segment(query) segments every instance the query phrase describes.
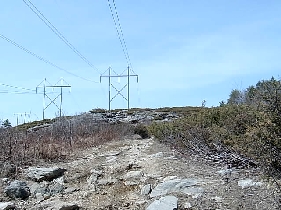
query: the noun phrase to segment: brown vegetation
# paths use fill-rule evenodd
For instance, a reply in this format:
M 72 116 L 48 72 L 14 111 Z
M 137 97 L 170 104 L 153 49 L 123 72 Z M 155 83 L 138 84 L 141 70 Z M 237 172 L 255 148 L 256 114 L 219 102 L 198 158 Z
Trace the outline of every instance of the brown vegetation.
M 127 134 L 132 133 L 132 129 L 130 125 L 122 124 L 118 124 L 98 123 L 84 116 L 77 120 L 64 118 L 57 119 L 50 125 L 36 129 L 26 129 L 33 126 L 43 124 L 38 122 L 29 124 L 26 124 L 19 127 L 9 128 L 2 128 L 0 132 L 0 167 L 2 172 L 4 172 L 3 167 L 6 165 L 10 165 L 21 166 L 34 164 L 41 160 L 48 162 L 64 160 L 77 151 L 94 146 L 96 146 L 112 140 L 117 139 Z

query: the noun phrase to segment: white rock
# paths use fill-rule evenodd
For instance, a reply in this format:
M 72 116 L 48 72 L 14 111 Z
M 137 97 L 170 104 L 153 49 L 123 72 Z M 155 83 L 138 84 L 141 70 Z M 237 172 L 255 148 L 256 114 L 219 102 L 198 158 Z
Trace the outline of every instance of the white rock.
M 177 178 L 177 176 L 170 176 L 166 177 L 162 180 L 165 182 L 171 180 L 173 180 Z
M 108 156 L 107 158 L 106 156 L 106 161 L 107 163 L 116 162 L 117 161 L 117 157 L 115 156 Z
M 55 183 L 57 183 L 61 185 L 65 185 L 63 184 L 65 183 L 64 176 L 57 178 L 52 181 Z
M 199 181 L 195 179 L 172 179 L 159 184 L 153 189 L 150 195 L 151 198 L 154 197 L 168 194 L 174 192 L 183 193 L 194 196 L 198 196 L 204 192 L 204 189 L 199 187 L 194 187 L 199 184 Z
M 96 174 L 91 174 L 91 176 L 87 179 L 87 183 L 90 185 L 95 183 L 98 179 L 98 175 Z
M 58 200 L 54 200 L 54 201 L 47 202 L 42 204 L 42 207 L 46 210 L 79 210 L 79 206 L 77 204 L 73 203 L 69 203 Z
M 164 156 L 163 153 L 164 152 L 160 152 L 155 154 L 150 155 L 151 158 L 162 158 Z
M 158 200 L 156 200 L 147 207 L 146 210 L 173 210 L 177 209 L 177 204 L 178 198 L 177 198 L 174 196 L 164 196 L 166 197 L 162 197 Z
M 71 187 L 64 190 L 65 195 L 66 194 L 69 194 L 80 190 L 81 189 L 73 188 L 75 187 Z
M 212 198 L 214 199 L 214 200 L 219 203 L 222 202 L 223 198 L 221 197 L 216 196 Z
M 140 178 L 145 174 L 141 171 L 131 171 L 127 173 L 124 177 L 125 180 L 130 179 L 139 179 Z
M 96 174 L 100 176 L 101 174 L 102 176 L 103 172 L 104 171 L 93 169 L 91 171 L 92 174 Z
M 125 186 L 134 186 L 140 184 L 138 182 L 132 181 L 126 181 L 124 182 Z
M 255 186 L 259 187 L 263 185 L 263 183 L 261 182 L 254 182 L 253 180 L 249 179 L 244 179 L 246 180 L 242 180 L 238 181 L 238 186 L 242 187 L 242 189 L 249 187 Z
M 98 155 L 102 157 L 105 156 L 117 156 L 122 152 L 120 151 L 110 151 L 105 154 L 104 154 Z
M 15 209 L 15 204 L 11 202 L 0 202 L 0 210 L 10 210 Z
M 2 178 L 2 182 L 4 183 L 8 183 L 9 182 L 9 178 Z
M 141 195 L 148 195 L 151 191 L 151 186 L 152 185 L 148 184 L 144 186 L 143 186 L 141 190 Z
M 108 178 L 110 179 L 101 179 L 97 181 L 97 184 L 100 185 L 111 185 L 116 183 L 117 181 L 118 183 L 118 180 L 113 178 Z
M 44 196 L 40 193 L 36 193 L 35 195 L 36 199 L 40 201 L 44 200 Z
M 192 206 L 189 202 L 185 202 L 187 203 L 184 203 L 183 207 L 186 209 L 190 209 Z
M 231 174 L 233 170 L 231 169 L 222 169 L 224 170 L 220 170 L 216 173 L 218 173 L 223 176 L 226 175 L 231 175 Z

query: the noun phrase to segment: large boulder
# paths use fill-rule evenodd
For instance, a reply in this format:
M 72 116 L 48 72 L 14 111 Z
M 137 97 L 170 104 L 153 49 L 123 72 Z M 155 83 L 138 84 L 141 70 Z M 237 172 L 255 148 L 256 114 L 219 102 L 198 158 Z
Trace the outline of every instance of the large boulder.
M 45 168 L 33 167 L 29 167 L 27 175 L 31 180 L 39 182 L 44 181 L 52 181 L 52 180 L 57 178 L 63 175 L 66 170 L 67 169 L 57 168 L 59 167 L 49 168 Z
M 14 199 L 16 198 L 25 199 L 29 197 L 30 195 L 30 190 L 26 183 L 26 182 L 16 180 L 12 182 L 11 181 L 10 185 L 5 188 L 4 191 L 9 197 Z
M 181 193 L 194 196 L 197 196 L 203 193 L 204 191 L 204 189 L 200 187 L 197 187 L 198 184 L 200 184 L 198 180 L 194 179 L 171 179 L 173 180 L 168 180 L 161 183 L 156 186 L 152 191 L 150 195 L 151 198 L 164 195 L 171 193 Z
M 178 204 L 177 205 L 178 198 L 177 198 L 174 196 L 164 196 L 166 197 L 162 197 L 158 200 L 156 200 L 147 207 L 146 210 L 177 210 Z
M 54 181 L 52 182 L 48 182 L 44 181 L 39 183 L 36 182 L 31 185 L 30 186 L 30 191 L 33 197 L 35 196 L 37 198 L 42 198 L 40 197 L 46 198 L 54 195 L 59 194 L 64 192 L 65 186 L 62 184 Z

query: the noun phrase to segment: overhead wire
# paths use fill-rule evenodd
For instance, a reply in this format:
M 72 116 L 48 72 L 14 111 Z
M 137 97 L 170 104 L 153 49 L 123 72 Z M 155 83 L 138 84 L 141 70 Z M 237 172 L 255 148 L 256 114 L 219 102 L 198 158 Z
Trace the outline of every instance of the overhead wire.
M 0 34 L 0 38 L 1 38 L 17 47 L 22 50 L 36 58 L 48 64 L 57 69 L 65 72 L 71 75 L 81 79 L 87 81 L 95 83 L 99 83 L 98 82 L 82 77 L 67 70 L 63 68 L 62 68 L 46 59 L 32 52 L 26 48 L 21 45 L 20 45 L 14 41 L 8 38 L 2 34 Z
M 62 41 L 77 55 L 85 62 L 91 67 L 95 70 L 100 74 L 102 74 L 101 73 L 92 63 L 75 48 L 60 31 L 52 24 L 38 8 L 29 0 L 23 0 L 23 1 L 28 8 L 47 26 L 54 34 L 58 36 L 58 38 Z M 93 81 L 94 83 L 98 83 L 99 82 Z
M 28 91 L 32 91 L 34 92 L 36 91 L 28 88 L 19 87 L 17 86 L 7 85 L 9 84 L 0 83 L 1 86 L 3 86 L 11 88 L 19 89 Z
M 121 45 L 121 47 L 128 65 L 129 66 L 131 66 L 131 68 L 130 70 L 135 74 L 136 74 L 133 69 L 132 66 L 130 58 L 127 47 L 124 37 L 123 31 L 121 25 L 120 19 L 117 11 L 117 7 L 114 0 L 113 1 L 113 5 L 115 10 L 115 14 L 114 15 L 113 9 L 111 5 L 110 0 L 108 0 L 108 4 L 111 14 L 115 27 L 119 41 Z M 116 18 L 114 17 L 115 15 L 116 17 Z M 118 21 L 118 25 L 117 23 Z
M 123 31 L 121 26 L 121 22 L 118 14 L 117 9 L 115 2 L 115 0 L 113 0 L 113 4 L 115 9 L 115 12 L 117 19 L 120 31 L 122 38 L 124 48 L 125 46 L 125 50 L 126 52 L 128 65 L 130 65 L 131 67 L 132 72 L 136 74 L 133 69 L 131 62 L 131 61 L 128 51 L 127 45 L 125 41 Z
M 23 1 L 28 8 L 29 6 L 29 8 L 50 30 L 58 36 L 61 40 L 62 41 L 77 55 L 85 62 L 91 67 L 95 70 L 100 74 L 102 73 L 92 64 L 92 63 L 75 48 L 66 38 L 48 19 L 45 16 L 30 0 L 23 0 Z
M 2 90 L 4 91 L 0 91 L 1 94 L 7 93 L 8 94 L 34 94 L 36 93 L 28 92 L 24 92 L 16 91 L 10 92 L 12 91 Z
M 122 40 L 120 34 L 116 21 L 114 15 L 113 10 L 110 3 L 110 0 L 108 0 L 108 3 L 111 14 L 115 27 L 118 37 L 119 40 L 124 54 L 127 61 L 128 61 L 127 59 L 127 55 L 125 51 L 125 48 L 124 48 Z
M 0 93 L 16 94 L 37 94 L 36 91 L 37 90 L 22 87 L 10 85 L 8 84 L 0 83 L 0 85 L 5 87 L 17 89 L 12 91 L 8 90 L 0 90 Z
M 30 94 L 28 95 L 33 94 L 35 95 L 39 93 L 30 92 L 26 92 L 16 91 L 0 90 L 0 94 L 5 94 L 3 93 L 10 94 Z M 51 94 L 54 92 L 49 92 L 51 93 L 44 93 L 47 94 Z M 43 94 L 42 92 L 41 94 Z

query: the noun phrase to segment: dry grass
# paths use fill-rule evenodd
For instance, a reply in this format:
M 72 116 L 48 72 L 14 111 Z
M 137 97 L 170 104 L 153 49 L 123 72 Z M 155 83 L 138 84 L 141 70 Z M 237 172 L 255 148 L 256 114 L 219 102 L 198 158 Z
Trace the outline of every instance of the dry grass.
M 134 131 L 131 126 L 126 124 L 114 124 L 98 123 L 86 117 L 77 120 L 73 120 L 65 118 L 58 119 L 54 123 L 47 127 L 41 128 L 35 131 L 31 131 L 21 128 L 4 128 L 0 130 L 0 160 L 1 176 L 3 167 L 8 164 L 11 164 L 16 166 L 31 165 L 41 160 L 48 162 L 54 162 L 63 160 L 68 158 L 70 154 L 76 151 L 103 144 L 106 142 L 120 138 L 125 135 L 130 134 Z

